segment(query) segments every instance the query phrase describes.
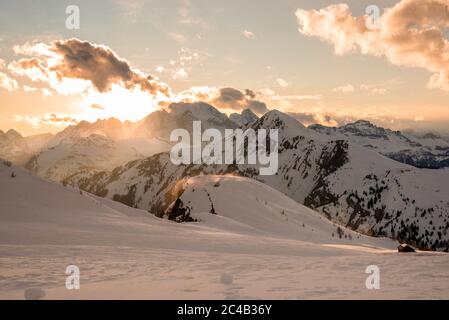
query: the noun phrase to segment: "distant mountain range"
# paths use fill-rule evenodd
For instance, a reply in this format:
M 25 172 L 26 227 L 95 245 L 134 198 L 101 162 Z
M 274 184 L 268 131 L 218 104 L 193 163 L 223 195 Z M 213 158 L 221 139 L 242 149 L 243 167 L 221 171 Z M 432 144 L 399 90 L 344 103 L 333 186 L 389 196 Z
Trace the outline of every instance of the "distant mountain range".
M 5 133 L 0 130 L 0 157 L 26 167 L 43 177 L 54 180 L 60 180 L 82 171 L 111 169 L 125 162 L 144 158 L 159 152 L 168 151 L 171 145 L 168 140 L 170 132 L 177 128 L 191 129 L 192 120 L 202 120 L 203 129 L 212 128 L 220 129 L 241 127 L 252 123 L 259 118 L 248 108 L 240 113 L 233 113 L 229 117 L 208 104 L 199 102 L 197 103 L 176 103 L 169 106 L 168 110 L 157 111 L 137 122 L 122 122 L 116 119 L 99 120 L 93 123 L 83 121 L 76 125 L 69 126 L 55 135 L 47 133 L 24 137 L 13 129 Z M 365 120 L 361 120 L 339 127 L 328 127 L 317 124 L 309 126 L 310 129 L 331 137 L 350 141 L 377 152 L 394 160 L 420 168 L 436 169 L 449 167 L 449 139 L 433 133 L 421 134 L 403 133 L 379 127 Z
M 228 117 L 207 103 L 172 104 L 167 111 L 156 111 L 137 123 L 123 122 L 112 119 L 98 121 L 94 123 L 83 122 L 67 128 L 49 139 L 45 146 L 41 146 L 26 164 L 27 168 L 43 177 L 79 187 L 91 193 L 123 203 L 129 206 L 147 210 L 160 217 L 170 217 L 177 221 L 189 221 L 189 216 L 185 214 L 186 204 L 181 205 L 184 179 L 200 175 L 220 175 L 229 174 L 256 179 L 296 201 L 320 212 L 330 220 L 367 235 L 386 236 L 410 243 L 420 248 L 445 251 L 449 250 L 449 169 L 442 168 L 438 170 L 421 169 L 390 159 L 390 154 L 409 150 L 415 152 L 427 150 L 433 155 L 447 147 L 447 141 L 437 136 L 414 137 L 390 130 L 377 127 L 366 121 L 359 121 L 336 129 L 317 125 L 307 128 L 284 113 L 274 110 L 258 118 L 250 110 Z M 169 133 L 176 128 L 191 130 L 193 120 L 201 120 L 204 128 L 228 128 L 279 129 L 279 170 L 275 176 L 260 176 L 258 165 L 173 165 L 167 152 L 171 146 L 168 140 Z M 182 211 L 173 211 L 174 206 Z M 0 157 L 9 158 L 1 153 Z
M 328 127 L 318 124 L 308 127 L 320 133 L 349 140 L 360 145 L 378 152 L 394 160 L 420 168 L 429 168 L 436 169 L 445 167 L 449 167 L 449 141 L 436 134 L 430 133 L 420 135 L 414 134 L 407 134 L 376 126 L 368 121 L 361 120 L 339 127 Z
M 180 183 L 186 178 L 199 175 L 219 175 L 232 174 L 256 179 L 285 194 L 296 201 L 321 212 L 331 220 L 368 235 L 392 237 L 425 249 L 448 250 L 449 208 L 449 170 L 445 169 L 435 170 L 419 169 L 397 162 L 347 140 L 335 139 L 304 127 L 294 119 L 278 111 L 271 111 L 250 125 L 252 129 L 266 128 L 279 128 L 279 170 L 275 176 L 260 176 L 258 165 L 173 165 L 167 153 L 160 153 L 144 159 L 132 161 L 111 171 L 98 172 L 89 176 L 83 175 L 70 177 L 65 183 L 79 186 L 89 192 L 121 202 L 133 207 L 145 209 L 161 217 L 168 215 L 176 218 L 177 221 L 184 221 L 184 214 L 168 214 L 169 210 L 183 193 Z
M 61 181 L 77 174 L 83 173 L 90 174 L 97 171 L 110 170 L 126 162 L 147 157 L 160 152 L 168 151 L 172 145 L 169 141 L 170 132 L 178 127 L 192 130 L 192 121 L 201 119 L 203 129 L 216 128 L 223 130 L 227 128 L 236 128 L 237 124 L 233 122 L 225 115 L 206 103 L 199 103 L 191 104 L 177 103 L 170 106 L 167 111 L 163 110 L 154 112 L 138 122 L 122 122 L 116 119 L 99 120 L 93 123 L 83 121 L 76 125 L 70 126 L 55 135 L 45 135 L 33 136 L 25 138 L 15 131 L 11 130 L 6 134 L 0 136 L 0 157 L 6 159 L 23 166 L 44 178 L 56 181 Z M 41 137 L 42 142 L 37 144 L 37 137 Z
M 26 164 L 29 160 L 32 155 L 40 152 L 48 143 L 52 139 L 53 135 L 51 134 L 41 134 L 24 137 L 18 132 L 13 129 L 10 129 L 5 133 L 0 130 L 0 157 L 1 157 L 22 166 Z

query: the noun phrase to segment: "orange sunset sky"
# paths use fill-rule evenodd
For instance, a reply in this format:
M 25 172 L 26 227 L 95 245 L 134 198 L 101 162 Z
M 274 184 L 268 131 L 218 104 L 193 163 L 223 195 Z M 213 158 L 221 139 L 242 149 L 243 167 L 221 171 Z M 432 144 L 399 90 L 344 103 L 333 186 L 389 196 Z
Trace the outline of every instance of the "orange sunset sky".
M 237 112 L 249 107 L 259 115 L 273 108 L 287 112 L 306 125 L 317 123 L 335 126 L 359 119 L 367 119 L 379 125 L 395 129 L 431 130 L 449 134 L 449 0 L 294 1 L 290 0 L 269 1 L 251 0 L 244 1 L 186 0 L 173 1 L 147 0 L 75 1 L 80 10 L 80 28 L 72 31 L 66 28 L 66 9 L 73 1 L 18 1 L 0 2 L 0 130 L 14 128 L 25 135 L 46 132 L 55 132 L 83 120 L 92 121 L 112 117 L 122 120 L 136 121 L 174 101 L 207 101 L 226 113 Z M 375 29 L 367 28 L 365 11 L 368 5 L 376 5 L 382 10 L 379 24 Z

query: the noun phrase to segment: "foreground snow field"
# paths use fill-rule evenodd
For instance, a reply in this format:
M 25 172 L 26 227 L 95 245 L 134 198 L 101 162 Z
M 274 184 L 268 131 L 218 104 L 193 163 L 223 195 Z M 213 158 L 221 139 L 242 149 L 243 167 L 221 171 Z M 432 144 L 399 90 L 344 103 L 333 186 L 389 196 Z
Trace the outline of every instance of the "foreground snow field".
M 385 239 L 369 238 L 336 226 L 316 213 L 302 206 L 266 185 L 245 178 L 208 176 L 189 179 L 183 182 L 181 199 L 198 222 L 181 224 L 157 218 L 143 211 L 42 180 L 25 171 L 0 162 L 0 299 L 23 299 L 25 289 L 39 288 L 45 291 L 47 299 L 248 299 L 271 298 L 275 299 L 398 298 L 449 298 L 449 254 L 422 252 L 414 254 L 397 254 L 395 242 Z M 69 265 L 78 265 L 81 273 L 81 290 L 67 290 L 65 269 Z M 365 285 L 366 277 L 365 270 L 368 265 L 377 265 L 380 269 L 380 290 L 368 290 Z M 209 213 L 212 203 L 216 215 Z

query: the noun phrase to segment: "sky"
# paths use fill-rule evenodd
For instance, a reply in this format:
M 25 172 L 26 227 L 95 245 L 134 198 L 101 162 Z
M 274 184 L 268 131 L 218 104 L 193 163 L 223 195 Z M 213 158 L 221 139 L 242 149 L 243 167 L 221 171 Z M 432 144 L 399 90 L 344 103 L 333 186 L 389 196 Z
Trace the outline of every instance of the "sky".
M 93 121 L 110 117 L 134 121 L 173 102 L 201 100 L 212 104 L 227 114 L 249 108 L 260 114 L 272 109 L 278 109 L 293 116 L 306 125 L 313 123 L 337 126 L 359 119 L 366 119 L 382 126 L 398 130 L 409 129 L 449 133 L 449 0 L 269 0 L 220 1 L 212 0 L 153 0 L 45 1 L 17 0 L 0 2 L 0 130 L 15 129 L 25 135 L 58 131 L 81 120 Z M 65 22 L 72 12 L 66 13 L 66 7 L 76 5 L 80 12 L 79 29 L 68 29 Z M 379 24 L 373 28 L 367 25 L 366 7 L 376 5 L 380 10 Z

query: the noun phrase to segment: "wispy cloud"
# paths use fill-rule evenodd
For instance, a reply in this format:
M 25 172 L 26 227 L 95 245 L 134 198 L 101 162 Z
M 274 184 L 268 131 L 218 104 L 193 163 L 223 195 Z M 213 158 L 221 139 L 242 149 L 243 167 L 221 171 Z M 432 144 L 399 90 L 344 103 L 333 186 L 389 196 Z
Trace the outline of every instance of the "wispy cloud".
M 254 33 L 250 31 L 245 29 L 241 34 L 246 38 L 249 39 L 255 39 L 255 37 L 256 37 Z
M 6 73 L 0 72 L 0 88 L 2 88 L 8 91 L 13 91 L 17 89 L 18 89 L 18 82 L 14 79 L 7 75 Z M 6 64 L 4 60 L 0 58 L 0 70 L 4 69 Z
M 332 90 L 333 92 L 344 93 L 351 93 L 355 91 L 355 90 L 354 86 L 350 84 L 347 84 L 342 86 L 336 87 Z
M 183 1 L 182 5 L 178 9 L 176 22 L 181 25 L 193 26 L 198 27 L 204 29 L 210 29 L 210 24 L 206 21 L 204 19 L 200 18 L 194 14 L 194 12 L 192 4 L 188 1 Z
M 188 77 L 188 75 L 187 71 L 183 68 L 179 68 L 179 69 L 174 70 L 173 77 L 173 79 L 177 80 L 184 79 Z
M 18 89 L 18 82 L 10 77 L 6 74 L 2 72 L 0 72 L 0 88 L 2 88 L 8 91 L 13 91 Z
M 32 126 L 33 129 L 39 129 L 41 126 L 41 120 L 39 117 L 27 115 L 14 115 L 13 118 L 15 122 L 23 122 L 27 123 Z
M 95 103 L 94 103 L 90 105 L 90 108 L 98 110 L 104 110 L 104 107 L 99 104 Z
M 37 88 L 26 85 L 24 85 L 23 88 L 24 91 L 27 92 L 34 92 L 38 90 Z
M 161 74 L 167 74 L 175 80 L 179 80 L 186 79 L 192 72 L 194 68 L 198 66 L 202 67 L 204 63 L 210 56 L 210 54 L 206 52 L 198 50 L 194 50 L 186 47 L 184 47 L 179 50 L 176 58 L 170 59 L 167 65 L 159 65 L 155 67 L 155 71 Z
M 181 43 L 185 43 L 188 39 L 184 34 L 177 32 L 168 32 L 169 37 L 176 41 L 176 42 Z
M 41 91 L 41 92 L 44 97 L 48 97 L 53 96 L 53 92 L 50 90 L 46 88 L 42 88 Z
M 13 118 L 15 122 L 21 122 L 28 123 L 31 127 L 35 129 L 39 129 L 44 124 L 49 124 L 59 126 L 66 126 L 76 124 L 80 121 L 70 116 L 64 115 L 58 115 L 54 113 L 49 113 L 42 117 L 27 115 L 14 115 Z
M 146 0 L 114 0 L 115 4 L 119 6 L 123 15 L 126 19 L 128 21 L 135 23 L 137 22 L 139 14 L 141 13 L 144 6 L 146 2 L 149 2 Z
M 357 86 L 350 84 L 348 84 L 336 87 L 332 89 L 332 92 L 347 94 L 353 93 L 356 92 L 365 92 L 369 94 L 367 95 L 384 95 L 388 93 L 390 85 L 394 82 L 391 81 L 387 81 L 386 83 L 380 84 L 361 84 Z
M 273 95 L 272 97 L 271 95 L 271 100 L 318 100 L 322 99 L 322 96 L 320 95 Z
M 385 95 L 388 91 L 388 89 L 384 87 L 379 87 L 375 85 L 369 85 L 363 84 L 359 87 L 361 91 L 365 91 L 368 92 L 369 95 Z
M 281 78 L 277 78 L 276 81 L 279 86 L 283 88 L 285 88 L 289 86 L 289 83 L 285 80 Z
M 264 113 L 268 111 L 267 105 L 259 99 L 258 93 L 248 89 L 241 91 L 237 89 L 228 87 L 224 87 L 220 88 L 203 86 L 205 87 L 194 87 L 179 94 L 177 100 L 180 102 L 189 102 L 189 103 L 201 101 L 207 102 L 224 111 L 240 111 L 247 108 L 258 114 Z

